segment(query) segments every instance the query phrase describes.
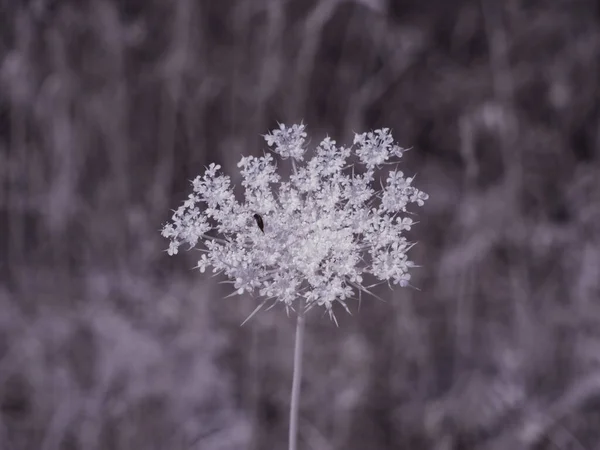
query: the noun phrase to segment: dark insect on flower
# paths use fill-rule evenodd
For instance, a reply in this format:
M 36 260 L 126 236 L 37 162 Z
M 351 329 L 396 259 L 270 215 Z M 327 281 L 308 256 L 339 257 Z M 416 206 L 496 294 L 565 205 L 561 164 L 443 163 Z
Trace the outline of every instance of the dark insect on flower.
M 256 212 L 253 216 L 259 228 L 263 233 L 264 235 L 264 225 L 263 221 L 262 216 L 257 213 Z

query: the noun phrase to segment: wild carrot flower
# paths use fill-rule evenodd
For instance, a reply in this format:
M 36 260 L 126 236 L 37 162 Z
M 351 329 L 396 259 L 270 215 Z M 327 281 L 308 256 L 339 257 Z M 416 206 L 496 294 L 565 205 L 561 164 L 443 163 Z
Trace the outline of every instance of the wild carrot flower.
M 318 145 L 312 155 L 307 155 L 305 125 L 281 126 L 264 137 L 272 152 L 259 157 L 245 156 L 238 163 L 242 177 L 243 199 L 236 198 L 229 176 L 221 173 L 219 165 L 211 164 L 202 175 L 192 181 L 193 191 L 162 230 L 162 235 L 171 240 L 168 254 L 176 254 L 183 243 L 203 250 L 197 266 L 202 273 L 211 266 L 213 273 L 222 273 L 232 281 L 237 294 L 258 293 L 264 300 L 256 311 L 270 301 L 283 303 L 287 309 L 323 307 L 335 321 L 332 306 L 336 302 L 347 308 L 346 301 L 370 290 L 370 283 L 387 282 L 407 287 L 411 277 L 409 270 L 414 264 L 408 259 L 407 252 L 412 245 L 403 234 L 415 224 L 406 208 L 412 203 L 422 206 L 428 195 L 412 186 L 413 180 L 397 169 L 397 162 L 405 150 L 398 146 L 387 128 L 356 135 L 352 146 L 337 146 L 334 140 L 326 138 Z M 279 173 L 273 153 L 283 160 L 290 158 L 293 164 L 293 173 L 286 177 Z

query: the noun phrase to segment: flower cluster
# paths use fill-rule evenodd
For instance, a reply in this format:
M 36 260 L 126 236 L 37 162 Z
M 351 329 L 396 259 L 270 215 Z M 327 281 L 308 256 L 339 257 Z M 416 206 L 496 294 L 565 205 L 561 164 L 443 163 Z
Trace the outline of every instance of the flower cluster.
M 244 200 L 236 199 L 229 177 L 220 172 L 220 166 L 211 163 L 204 174 L 193 181 L 193 191 L 162 231 L 162 235 L 170 240 L 169 254 L 176 254 L 181 244 L 200 248 L 202 254 L 197 267 L 203 272 L 211 266 L 214 273 L 222 273 L 232 280 L 237 293 L 256 292 L 264 298 L 262 306 L 268 301 L 281 302 L 291 310 L 298 301 L 307 309 L 322 305 L 334 320 L 332 306 L 336 301 L 346 308 L 346 300 L 369 290 L 365 278 L 407 286 L 410 279 L 409 269 L 413 266 L 406 253 L 412 245 L 403 234 L 414 224 L 406 208 L 411 202 L 421 206 L 429 196 L 411 185 L 414 178 L 408 178 L 395 168 L 380 177 L 383 166 L 392 166 L 405 151 L 395 143 L 388 128 L 356 135 L 352 147 L 337 146 L 335 141 L 325 138 L 306 162 L 305 125 L 295 125 L 291 128 L 281 125 L 264 138 L 272 151 L 260 157 L 243 156 L 238 164 L 243 180 Z M 272 152 L 282 158 L 291 158 L 294 163 L 293 173 L 287 178 L 279 174 Z

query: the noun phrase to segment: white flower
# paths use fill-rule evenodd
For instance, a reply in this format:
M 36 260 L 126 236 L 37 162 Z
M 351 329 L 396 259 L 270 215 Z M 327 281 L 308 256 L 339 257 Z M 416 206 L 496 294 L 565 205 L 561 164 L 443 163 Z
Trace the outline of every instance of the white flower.
M 373 132 L 365 133 L 359 135 L 355 134 L 354 144 L 360 147 L 355 151 L 363 164 L 370 168 L 383 164 L 392 156 L 401 157 L 404 150 L 393 142 L 393 138 L 388 128 L 384 128 Z
M 267 301 L 280 302 L 290 309 L 301 303 L 307 309 L 322 305 L 334 320 L 332 305 L 337 301 L 347 309 L 346 300 L 369 290 L 365 278 L 407 286 L 410 279 L 409 269 L 413 266 L 406 253 L 412 245 L 402 234 L 415 224 L 408 215 L 407 206 L 412 202 L 421 207 L 428 196 L 411 185 L 414 180 L 395 170 L 380 175 L 383 164 L 402 155 L 402 149 L 395 144 L 388 128 L 355 136 L 352 148 L 338 147 L 334 141 L 326 137 L 317 147 L 312 157 L 305 162 L 305 125 L 281 126 L 264 137 L 267 143 L 283 159 L 291 157 L 302 164 L 294 165 L 294 172 L 287 180 L 279 176 L 273 155 L 243 157 L 239 163 L 245 197 L 241 200 L 236 199 L 229 178 L 221 173 L 218 165 L 211 164 L 204 173 L 193 181 L 193 192 L 163 228 L 162 235 L 171 240 L 168 254 L 176 254 L 180 245 L 184 243 L 203 251 L 197 267 L 203 272 L 209 267 L 231 279 L 236 293 L 256 292 Z M 263 230 L 257 224 L 257 214 L 262 221 Z
M 298 160 L 303 160 L 303 155 L 305 152 L 304 144 L 307 133 L 304 131 L 306 127 L 302 124 L 298 125 L 294 125 L 290 128 L 287 128 L 284 124 L 280 124 L 279 130 L 273 130 L 271 133 L 264 136 L 269 147 L 275 147 L 275 152 L 281 156 L 283 160 L 291 157 Z

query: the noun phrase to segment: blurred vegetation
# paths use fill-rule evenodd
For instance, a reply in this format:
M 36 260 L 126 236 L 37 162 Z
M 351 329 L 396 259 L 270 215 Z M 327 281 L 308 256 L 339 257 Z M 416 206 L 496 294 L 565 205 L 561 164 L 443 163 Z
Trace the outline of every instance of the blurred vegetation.
M 365 301 L 354 316 L 340 315 L 339 330 L 317 315 L 309 319 L 301 419 L 301 449 L 503 449 L 600 448 L 600 3 L 596 0 L 229 0 L 0 0 L 0 448 L 9 450 L 172 449 L 265 449 L 285 446 L 294 323 L 276 308 L 239 327 L 256 303 L 250 298 L 221 299 L 230 292 L 216 280 L 193 271 L 194 253 L 169 259 L 158 230 L 189 190 L 188 181 L 213 160 L 234 176 L 240 154 L 258 154 L 265 148 L 260 136 L 280 123 L 306 122 L 314 142 L 328 134 L 342 143 L 353 133 L 387 125 L 401 145 L 414 148 L 406 154 L 406 171 L 417 171 L 417 185 L 431 196 L 420 214 L 413 259 L 421 264 L 411 289 L 379 292 L 390 302 Z

